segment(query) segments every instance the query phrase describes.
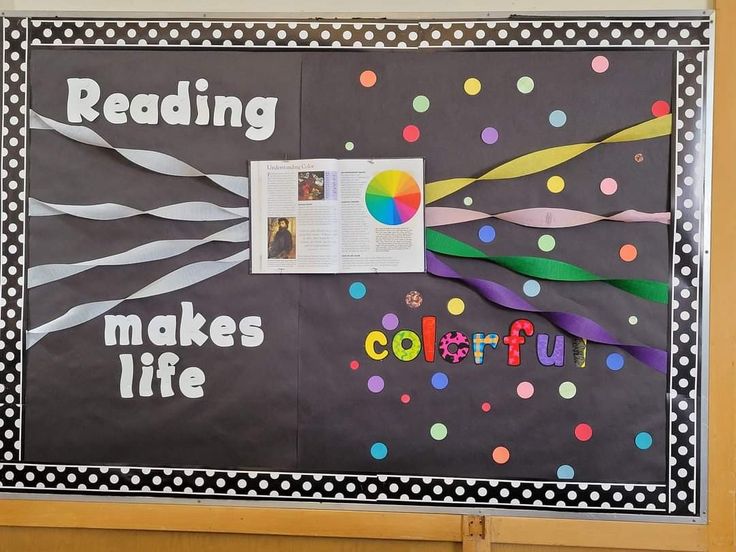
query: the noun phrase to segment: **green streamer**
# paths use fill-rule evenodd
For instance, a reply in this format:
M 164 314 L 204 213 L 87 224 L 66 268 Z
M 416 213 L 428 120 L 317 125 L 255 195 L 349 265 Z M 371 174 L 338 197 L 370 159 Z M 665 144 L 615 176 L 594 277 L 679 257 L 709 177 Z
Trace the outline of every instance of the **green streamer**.
M 490 256 L 475 247 L 432 229 L 426 228 L 426 248 L 433 252 L 450 256 L 481 259 L 488 261 L 523 275 L 546 280 L 576 282 L 598 281 L 607 283 L 622 290 L 646 300 L 663 304 L 667 304 L 669 300 L 669 287 L 667 283 L 658 281 L 641 279 L 622 279 L 601 277 L 575 265 L 558 260 L 538 257 L 522 256 Z

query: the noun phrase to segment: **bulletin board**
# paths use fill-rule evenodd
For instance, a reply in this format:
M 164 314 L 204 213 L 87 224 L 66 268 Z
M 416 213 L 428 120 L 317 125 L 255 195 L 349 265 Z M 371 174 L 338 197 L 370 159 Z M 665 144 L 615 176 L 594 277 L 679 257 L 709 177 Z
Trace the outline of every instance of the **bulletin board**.
M 704 515 L 704 400 L 708 243 L 710 19 L 696 18 L 439 21 L 239 21 L 55 19 L 7 17 L 3 19 L 2 324 L 0 488 L 3 492 L 118 497 L 208 498 L 467 510 L 505 509 L 555 513 L 656 516 L 689 521 Z M 254 275 L 248 270 L 248 162 L 256 160 L 419 157 L 425 159 L 426 274 Z

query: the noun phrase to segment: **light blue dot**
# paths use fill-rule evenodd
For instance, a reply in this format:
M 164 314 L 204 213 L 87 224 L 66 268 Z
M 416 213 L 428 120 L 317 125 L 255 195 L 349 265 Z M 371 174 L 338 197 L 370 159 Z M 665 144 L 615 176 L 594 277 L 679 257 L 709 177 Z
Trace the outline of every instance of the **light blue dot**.
M 561 110 L 555 110 L 550 113 L 549 118 L 549 123 L 553 126 L 558 128 L 564 126 L 566 122 L 567 118 L 566 113 Z
M 449 382 L 448 376 L 444 373 L 438 372 L 432 376 L 431 381 L 432 386 L 437 390 L 441 390 L 446 388 Z
M 350 296 L 354 299 L 359 300 L 365 297 L 366 293 L 366 287 L 364 283 L 357 281 L 352 283 L 349 287 L 349 292 Z
M 370 452 L 372 457 L 377 460 L 381 460 L 385 459 L 388 453 L 388 448 L 384 443 L 380 442 L 375 442 L 371 447 Z
M 649 433 L 645 432 L 641 432 L 636 435 L 635 439 L 635 443 L 638 448 L 642 450 L 647 450 L 652 446 L 653 442 L 653 438 Z
M 496 234 L 495 230 L 492 226 L 488 225 L 483 225 L 479 230 L 478 235 L 480 240 L 485 243 L 491 243 L 495 238 Z
M 618 353 L 612 353 L 607 356 L 606 361 L 607 366 L 610 370 L 617 371 L 621 369 L 624 365 L 624 359 L 622 355 Z
M 557 475 L 558 479 L 574 479 L 574 470 L 572 466 L 568 465 L 560 465 L 557 470 Z
M 526 296 L 531 297 L 535 297 L 541 292 L 541 287 L 539 283 L 535 280 L 527 280 L 523 285 L 523 291 Z

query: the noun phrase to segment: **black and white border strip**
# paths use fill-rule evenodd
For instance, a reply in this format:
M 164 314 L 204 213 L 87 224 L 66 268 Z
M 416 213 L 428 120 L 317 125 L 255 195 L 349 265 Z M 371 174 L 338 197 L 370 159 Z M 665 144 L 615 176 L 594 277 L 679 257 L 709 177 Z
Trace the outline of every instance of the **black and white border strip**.
M 615 47 L 709 47 L 710 29 L 708 17 L 678 20 L 518 20 L 440 22 L 434 21 L 419 22 L 261 21 L 212 21 L 126 20 L 122 21 L 41 19 L 32 21 L 31 42 L 32 46 L 156 46 L 169 47 L 192 46 L 224 47 L 352 48 L 493 47 Z
M 671 358 L 669 390 L 669 419 L 670 425 L 669 460 L 669 514 L 694 515 L 698 513 L 699 450 L 697 444 L 698 433 L 699 353 L 699 303 L 702 293 L 700 278 L 702 205 L 705 192 L 704 149 L 704 132 L 705 52 L 689 49 L 677 51 L 676 70 L 675 143 L 674 175 L 675 179 L 672 291 L 671 308 Z
M 0 281 L 0 364 L 0 456 L 4 462 L 16 462 L 21 459 L 22 403 L 23 300 L 23 289 L 25 185 L 27 73 L 28 19 L 4 18 L 3 23 L 3 58 L 1 194 L 2 200 L 0 231 L 2 250 Z
M 657 20 L 424 22 L 296 22 L 35 20 L 3 18 L 2 249 L 2 296 L 0 300 L 0 462 L 0 487 L 1 491 L 163 496 L 185 498 L 245 498 L 274 500 L 400 504 L 487 508 L 554 509 L 616 514 L 639 512 L 690 518 L 698 513 L 698 450 L 696 444 L 698 421 L 698 300 L 703 294 L 699 277 L 701 201 L 704 193 L 703 116 L 705 49 L 709 46 L 710 26 L 708 19 L 663 21 Z M 678 46 L 677 61 L 675 193 L 675 239 L 673 244 L 672 367 L 670 383 L 670 424 L 669 485 L 602 483 L 474 480 L 455 478 L 305 474 L 137 467 L 40 465 L 20 463 L 22 418 L 23 220 L 25 193 L 25 131 L 27 58 L 29 37 L 33 45 L 180 46 L 342 47 L 361 48 L 573 46 L 577 47 Z

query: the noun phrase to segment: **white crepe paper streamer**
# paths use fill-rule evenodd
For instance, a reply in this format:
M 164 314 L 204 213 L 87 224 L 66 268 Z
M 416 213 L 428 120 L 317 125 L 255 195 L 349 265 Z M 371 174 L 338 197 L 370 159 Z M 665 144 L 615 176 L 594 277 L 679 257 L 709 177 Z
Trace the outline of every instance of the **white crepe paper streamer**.
M 143 215 L 147 215 L 170 220 L 185 221 L 213 221 L 242 219 L 249 217 L 249 207 L 224 207 L 205 202 L 188 202 L 169 205 L 147 210 L 141 210 L 120 204 L 110 203 L 87 205 L 55 204 L 46 202 L 33 198 L 29 198 L 28 205 L 28 212 L 29 216 L 43 217 L 48 216 L 69 215 L 80 218 L 105 221 L 123 219 Z
M 93 130 L 80 125 L 70 125 L 56 121 L 30 110 L 29 125 L 30 129 L 47 130 L 53 130 L 70 139 L 84 144 L 113 150 L 131 162 L 148 170 L 162 174 L 173 176 L 194 177 L 205 177 L 225 189 L 242 197 L 248 197 L 248 178 L 241 176 L 207 174 L 170 155 L 151 150 L 120 148 L 113 146 Z
M 105 313 L 126 301 L 151 297 L 161 295 L 182 289 L 206 280 L 230 269 L 250 259 L 250 249 L 245 249 L 237 254 L 218 260 L 193 263 L 177 269 L 123 299 L 117 299 L 87 303 L 73 307 L 59 317 L 26 332 L 26 348 L 30 348 L 48 334 L 77 326 L 89 321 Z
M 161 240 L 147 243 L 117 254 L 95 259 L 66 264 L 50 264 L 40 265 L 29 268 L 27 275 L 28 288 L 32 288 L 69 277 L 95 267 L 128 265 L 160 260 L 170 258 L 184 253 L 196 247 L 212 242 L 226 242 L 237 243 L 249 241 L 249 223 L 239 223 L 202 239 L 187 239 Z

